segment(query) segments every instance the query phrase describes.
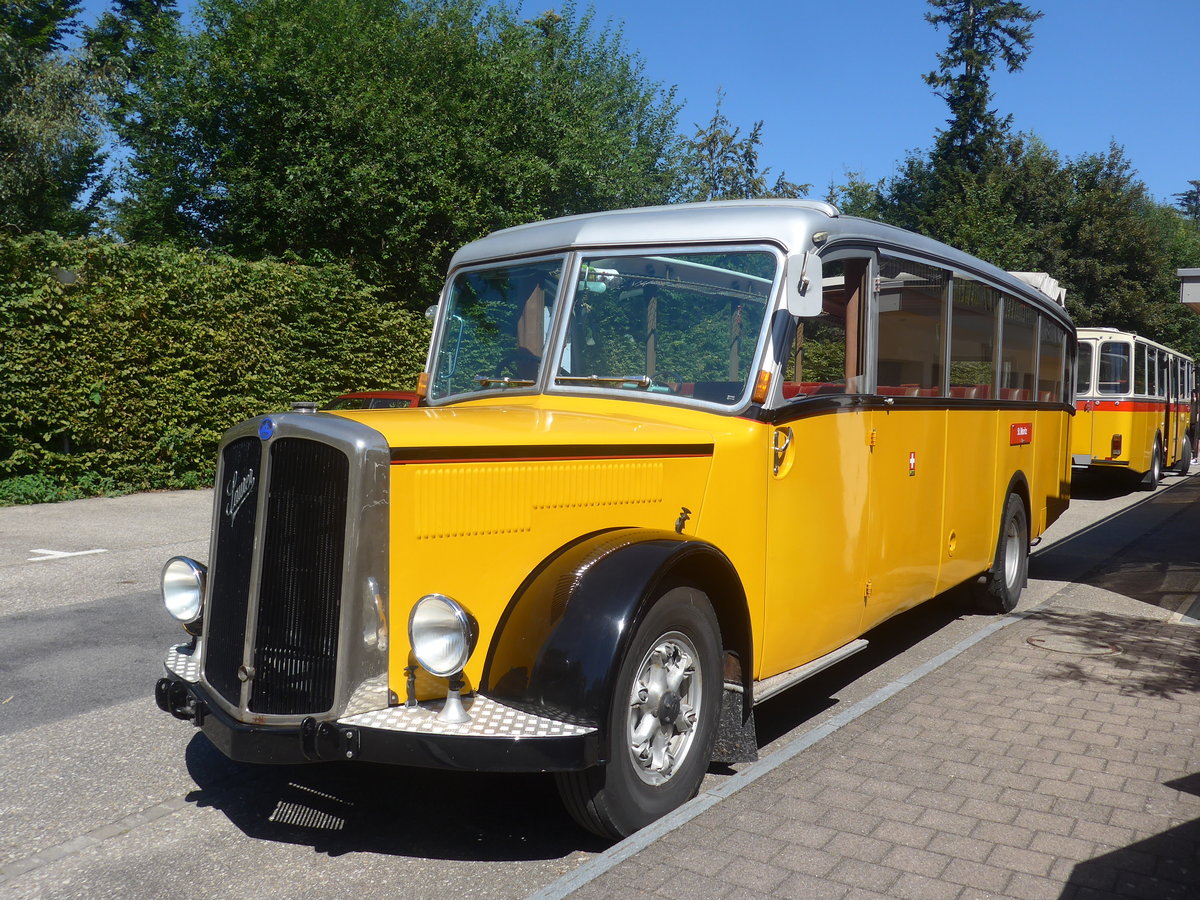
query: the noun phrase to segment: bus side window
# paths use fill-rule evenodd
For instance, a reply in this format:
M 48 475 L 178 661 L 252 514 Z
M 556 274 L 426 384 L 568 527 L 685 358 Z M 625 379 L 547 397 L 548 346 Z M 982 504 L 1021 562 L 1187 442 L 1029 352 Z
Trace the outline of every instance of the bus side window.
M 944 357 L 944 321 L 949 273 L 942 269 L 912 260 L 883 256 L 880 263 L 881 285 L 878 298 L 877 380 L 879 393 L 918 396 L 941 396 L 943 391 Z
M 1100 345 L 1098 389 L 1101 394 L 1124 394 L 1129 392 L 1130 382 L 1130 345 L 1124 342 L 1112 341 L 1105 341 Z
M 956 274 L 953 279 L 952 307 L 950 328 L 951 334 L 949 373 L 950 393 L 952 397 L 967 399 L 988 399 L 993 396 L 995 363 L 994 358 L 997 326 L 996 313 L 1000 299 L 999 291 L 967 276 Z
M 863 389 L 862 316 L 868 260 L 852 258 L 824 262 L 823 267 L 823 296 L 822 311 L 818 316 L 799 319 L 785 368 L 783 397 L 788 400 L 823 394 L 857 393 Z
M 1011 296 L 1005 296 L 1002 342 L 1000 399 L 1022 400 L 1034 400 L 1035 378 L 1036 341 L 1038 314 L 1033 308 Z
M 1082 340 L 1078 345 L 1076 384 L 1076 395 L 1085 395 L 1091 392 L 1092 386 L 1091 382 L 1092 374 L 1093 344 Z
M 1038 400 L 1042 402 L 1062 402 L 1066 400 L 1064 375 L 1065 369 L 1065 331 L 1047 318 L 1042 318 L 1040 324 L 1040 346 L 1038 358 Z

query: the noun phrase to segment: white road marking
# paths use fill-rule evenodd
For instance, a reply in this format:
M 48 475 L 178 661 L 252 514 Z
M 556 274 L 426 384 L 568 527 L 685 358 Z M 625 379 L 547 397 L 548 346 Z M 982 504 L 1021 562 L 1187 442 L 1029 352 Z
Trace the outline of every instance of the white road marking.
M 27 558 L 27 561 L 39 561 L 94 554 L 108 552 L 108 549 L 93 549 L 73 552 L 52 550 L 48 549 L 33 549 L 28 552 L 44 555 Z

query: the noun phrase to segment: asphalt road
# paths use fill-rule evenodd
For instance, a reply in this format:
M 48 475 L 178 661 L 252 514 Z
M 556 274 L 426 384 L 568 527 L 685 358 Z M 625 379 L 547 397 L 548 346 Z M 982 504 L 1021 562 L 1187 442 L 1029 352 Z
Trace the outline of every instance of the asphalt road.
M 0 898 L 287 897 L 525 898 L 606 847 L 565 816 L 549 777 L 468 775 L 361 765 L 257 767 L 229 762 L 189 725 L 160 713 L 151 698 L 164 650 L 181 635 L 157 596 L 161 563 L 178 552 L 206 559 L 212 493 L 199 490 L 0 509 Z M 1195 495 L 1191 480 L 1171 476 L 1155 494 L 1125 493 L 1101 484 L 1079 484 L 1071 508 L 1035 551 L 1022 609 L 1054 598 L 1056 603 L 1162 618 L 1196 617 L 1195 591 L 1199 568 L 1194 535 L 1180 533 L 1171 521 Z M 756 709 L 762 753 L 767 753 L 960 641 L 992 620 L 969 612 L 964 591 L 938 597 L 872 632 L 870 649 Z M 709 784 L 728 777 L 731 770 L 713 767 Z

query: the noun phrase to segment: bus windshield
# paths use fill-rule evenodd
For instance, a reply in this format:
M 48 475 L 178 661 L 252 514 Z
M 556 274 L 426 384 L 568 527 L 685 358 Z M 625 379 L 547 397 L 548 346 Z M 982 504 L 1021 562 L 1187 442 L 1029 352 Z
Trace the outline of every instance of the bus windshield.
M 763 250 L 588 256 L 583 259 L 575 289 L 566 341 L 554 384 L 566 388 L 597 388 L 679 395 L 725 405 L 737 404 L 745 393 L 762 331 L 777 267 L 776 254 Z
M 528 388 L 536 384 L 540 361 L 545 353 L 563 259 L 553 258 L 458 273 L 448 293 L 448 314 L 435 351 L 429 394 L 431 399 L 490 389 Z

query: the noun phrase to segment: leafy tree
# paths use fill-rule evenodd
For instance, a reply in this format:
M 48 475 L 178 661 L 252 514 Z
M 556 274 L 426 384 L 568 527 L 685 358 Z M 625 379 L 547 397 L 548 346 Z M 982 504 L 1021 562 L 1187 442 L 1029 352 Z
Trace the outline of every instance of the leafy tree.
M 1200 226 L 1200 180 L 1192 180 L 1188 182 L 1191 188 L 1187 191 L 1174 195 L 1177 205 L 1191 221 Z
M 935 12 L 926 12 L 925 19 L 936 27 L 946 26 L 950 34 L 946 51 L 938 54 L 938 69 L 922 77 L 947 103 L 951 113 L 947 129 L 938 134 L 934 155 L 937 161 L 975 173 L 982 169 L 991 148 L 1007 131 L 1012 117 L 1002 117 L 990 107 L 991 97 L 988 73 L 1001 62 L 1010 73 L 1020 70 L 1029 54 L 1033 35 L 1032 24 L 1043 15 L 1014 0 L 927 0 Z
M 129 57 L 130 87 L 113 101 L 119 133 L 132 149 L 126 199 L 119 207 L 118 230 L 125 238 L 199 243 L 253 258 L 294 253 L 307 260 L 344 259 L 392 296 L 422 307 L 435 292 L 454 248 L 492 229 L 548 216 L 665 201 L 675 192 L 678 164 L 674 95 L 645 80 L 640 60 L 623 49 L 620 31 L 598 30 L 572 6 L 523 21 L 510 8 L 467 0 L 200 0 L 196 33 L 182 35 L 165 26 L 152 34 L 146 17 L 127 16 L 132 33 L 157 51 L 138 65 L 141 46 L 128 39 L 108 43 Z
M 81 62 L 64 55 L 64 39 L 72 33 L 79 6 L 78 0 L 13 0 L 0 6 L 0 227 L 22 232 L 51 229 L 70 234 L 83 234 L 96 222 L 99 204 L 108 192 L 98 110 L 93 94 L 95 82 Z
M 841 213 L 884 221 L 889 221 L 890 208 L 883 181 L 873 182 L 868 181 L 861 172 L 854 171 L 845 173 L 846 182 L 840 185 L 831 183 L 827 191 L 826 201 L 838 207 Z
M 770 168 L 760 168 L 759 157 L 762 141 L 763 120 L 757 121 L 745 137 L 741 137 L 741 129 L 733 126 L 722 110 L 723 92 L 719 92 L 712 118 L 706 126 L 696 125 L 697 132 L 685 145 L 688 179 L 681 193 L 681 199 L 695 201 L 730 199 L 787 198 L 802 197 L 810 191 L 811 185 L 794 183 L 786 179 L 785 173 L 781 173 L 773 183 L 769 183 Z

